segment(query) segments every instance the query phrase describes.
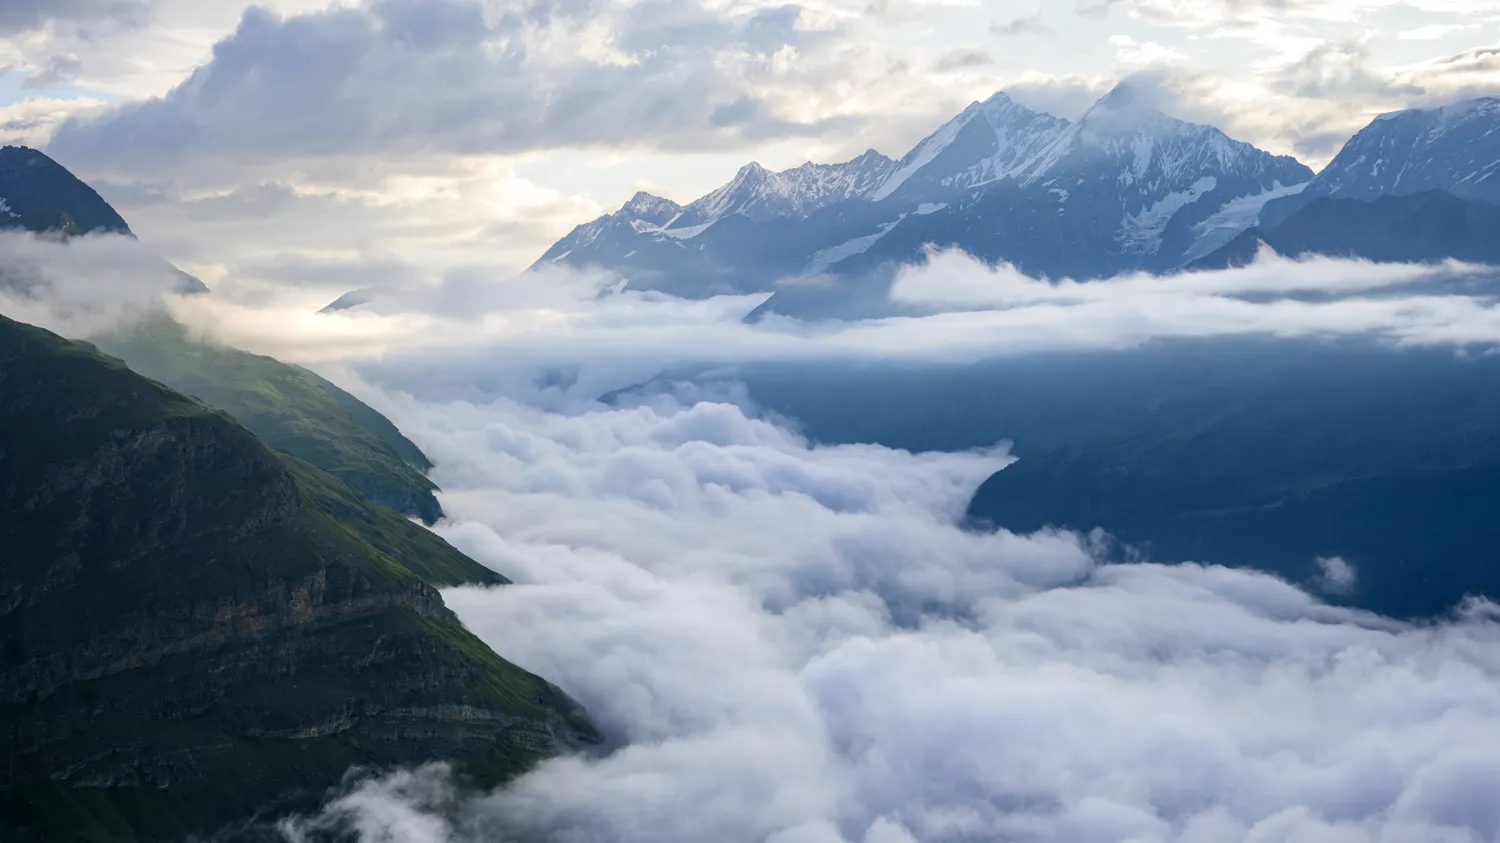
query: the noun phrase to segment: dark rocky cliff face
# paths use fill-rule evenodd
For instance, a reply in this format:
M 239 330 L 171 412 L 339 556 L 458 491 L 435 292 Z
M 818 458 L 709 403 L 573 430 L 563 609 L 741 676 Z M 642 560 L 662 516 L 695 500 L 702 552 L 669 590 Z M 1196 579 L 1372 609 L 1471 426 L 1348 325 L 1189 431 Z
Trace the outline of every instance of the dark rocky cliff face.
M 0 828 L 6 840 L 162 840 L 206 831 L 322 793 L 354 765 L 379 766 L 453 757 L 483 784 L 497 783 L 547 756 L 595 739 L 577 707 L 550 684 L 498 658 L 460 625 L 431 587 L 315 502 L 288 466 L 227 416 L 134 374 L 91 348 L 0 318 L 0 705 L 5 752 L 0 767 Z

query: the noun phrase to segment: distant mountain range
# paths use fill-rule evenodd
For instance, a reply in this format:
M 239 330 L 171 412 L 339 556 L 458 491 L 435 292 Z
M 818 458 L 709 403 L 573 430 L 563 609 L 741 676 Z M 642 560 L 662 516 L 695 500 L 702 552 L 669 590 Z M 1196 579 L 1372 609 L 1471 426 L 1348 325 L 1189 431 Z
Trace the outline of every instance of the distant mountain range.
M 775 312 L 801 316 L 857 316 L 890 307 L 883 294 L 895 266 L 920 260 L 930 246 L 960 248 L 986 261 L 1005 261 L 1036 277 L 1098 279 L 1133 271 L 1164 272 L 1225 262 L 1221 248 L 1241 255 L 1250 243 L 1321 199 L 1368 200 L 1441 191 L 1468 202 L 1500 203 L 1500 98 L 1479 99 L 1442 108 L 1384 114 L 1358 134 L 1322 173 L 1230 138 L 1215 128 L 1178 120 L 1153 108 L 1122 83 L 1074 122 L 1027 109 L 1002 92 L 967 107 L 895 162 L 872 150 L 848 162 L 772 172 L 754 163 L 744 166 L 728 184 L 685 206 L 640 192 L 618 211 L 579 226 L 551 247 L 532 267 L 602 268 L 618 273 L 632 286 L 696 298 L 725 293 L 776 291 L 756 317 Z M 1481 228 L 1441 243 L 1422 233 L 1437 223 L 1408 229 L 1424 242 L 1387 243 L 1378 251 L 1351 249 L 1334 225 L 1278 234 L 1299 253 L 1362 254 L 1381 260 L 1485 256 Z M 1380 214 L 1454 213 L 1455 206 L 1434 200 L 1380 205 Z M 1296 221 L 1306 225 L 1345 206 L 1319 206 Z M 1386 234 L 1404 241 L 1405 227 Z

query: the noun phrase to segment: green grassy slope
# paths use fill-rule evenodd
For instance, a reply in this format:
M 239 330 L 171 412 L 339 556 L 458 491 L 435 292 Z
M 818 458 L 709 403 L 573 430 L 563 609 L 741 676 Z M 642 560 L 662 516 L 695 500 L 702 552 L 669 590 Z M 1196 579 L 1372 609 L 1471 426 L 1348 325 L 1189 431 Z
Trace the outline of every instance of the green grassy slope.
M 438 536 L 385 507 L 373 503 L 334 476 L 293 455 L 281 451 L 280 455 L 310 503 L 339 522 L 363 541 L 387 555 L 431 585 L 442 587 L 470 584 L 492 585 L 507 583 L 506 579 L 459 552 Z
M 422 473 L 431 462 L 382 415 L 313 373 L 271 358 L 226 347 L 192 341 L 182 326 L 161 315 L 137 325 L 95 340 L 103 350 L 124 360 L 134 370 L 225 411 L 271 447 L 294 455 L 332 474 L 377 503 L 432 524 L 443 515 L 434 494 L 436 486 Z
M 269 810 L 306 805 L 355 765 L 378 767 L 452 757 L 482 783 L 498 783 L 551 754 L 595 739 L 576 706 L 547 682 L 501 659 L 461 626 L 422 577 L 465 576 L 456 550 L 419 575 L 406 566 L 418 527 L 381 511 L 315 468 L 275 455 L 229 416 L 140 376 L 91 348 L 0 317 L 0 650 L 0 836 L 9 841 L 179 840 Z

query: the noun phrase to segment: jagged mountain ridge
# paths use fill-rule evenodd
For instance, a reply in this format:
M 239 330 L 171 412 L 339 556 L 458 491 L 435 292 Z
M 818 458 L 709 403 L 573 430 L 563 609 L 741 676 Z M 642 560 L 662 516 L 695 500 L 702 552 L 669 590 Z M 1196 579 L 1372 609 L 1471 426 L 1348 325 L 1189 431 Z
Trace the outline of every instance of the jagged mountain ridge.
M 664 226 L 641 211 L 668 201 L 634 199 L 619 211 L 579 226 L 548 250 L 533 268 L 551 265 L 604 269 L 622 275 L 633 288 L 656 289 L 691 297 L 775 289 L 787 277 L 824 274 L 843 278 L 875 272 L 881 265 L 918 260 L 928 244 L 966 249 L 987 259 L 1010 261 L 1037 275 L 1095 278 L 1138 269 L 1169 270 L 1226 242 L 1239 230 L 1225 227 L 1253 214 L 1261 203 L 1312 179 L 1312 171 L 1289 157 L 1272 155 L 1227 137 L 1219 130 L 1174 119 L 1153 108 L 1121 84 L 1075 123 L 1025 108 L 1004 93 L 971 104 L 894 163 L 872 151 L 843 165 L 837 191 L 796 175 L 818 172 L 812 164 L 777 174 L 749 164 L 730 183 L 688 205 Z M 778 292 L 771 310 L 800 311 L 799 299 L 836 300 L 837 293 L 805 287 Z M 885 172 L 880 180 L 847 176 L 863 160 L 862 174 Z
M 887 180 L 896 162 L 873 150 L 868 150 L 850 161 L 832 164 L 805 163 L 799 167 L 777 172 L 769 171 L 756 162 L 744 165 L 728 184 L 687 205 L 676 218 L 662 227 L 669 232 L 709 225 L 732 214 L 740 214 L 757 221 L 778 217 L 802 218 L 819 209 L 844 200 L 869 197 Z
M 1000 91 L 983 102 L 973 102 L 958 115 L 917 144 L 897 165 L 896 170 L 870 197 L 876 201 L 898 194 L 918 200 L 943 198 L 947 194 L 1012 175 L 1033 162 L 1067 130 L 1070 124 L 1067 120 L 1031 110 L 1017 103 Z
M 532 272 L 554 264 L 580 269 L 603 267 L 626 276 L 636 286 L 693 296 L 738 292 L 763 286 L 765 274 L 799 270 L 807 261 L 795 258 L 789 267 L 772 258 L 770 268 L 724 259 L 739 249 L 739 225 L 729 219 L 773 224 L 786 220 L 807 220 L 871 195 L 886 180 L 896 163 L 871 149 L 850 161 L 829 165 L 811 163 L 774 173 L 753 162 L 743 167 L 729 183 L 686 206 L 640 191 L 617 211 L 578 226 L 547 250 L 531 267 Z M 354 298 L 346 306 L 359 306 Z
M 932 214 L 910 215 L 858 259 L 862 263 L 916 260 L 929 242 L 963 249 L 986 259 L 1009 261 L 1042 276 L 1101 277 L 1136 269 L 1165 269 L 1177 265 L 1196 237 L 1194 227 L 1230 203 L 1308 180 L 1312 171 L 1292 159 L 1273 155 L 1227 137 L 1217 129 L 1176 120 L 1147 105 L 1122 84 L 1013 173 Z
M 1260 227 L 1269 231 L 1297 209 L 1319 198 L 1373 199 L 1382 195 L 1405 195 L 1439 190 L 1461 198 L 1500 204 L 1500 97 L 1482 97 L 1435 108 L 1415 108 L 1380 115 L 1354 136 L 1298 196 L 1270 202 L 1260 214 Z

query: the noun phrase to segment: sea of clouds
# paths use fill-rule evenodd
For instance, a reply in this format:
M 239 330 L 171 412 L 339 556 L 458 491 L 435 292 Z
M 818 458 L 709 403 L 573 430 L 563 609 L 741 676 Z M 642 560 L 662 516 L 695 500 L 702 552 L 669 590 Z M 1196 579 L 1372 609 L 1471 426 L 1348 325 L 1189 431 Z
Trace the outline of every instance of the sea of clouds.
M 1486 276 L 1470 267 L 1377 267 L 1356 262 L 1266 260 L 1240 271 L 1094 285 L 1047 284 L 949 253 L 903 274 L 892 296 L 933 306 L 933 315 L 848 324 L 740 323 L 759 297 L 687 302 L 619 291 L 610 279 L 570 276 L 475 289 L 409 291 L 339 315 L 252 308 L 203 296 L 169 298 L 168 307 L 203 334 L 317 367 L 385 412 L 434 459 L 447 517 L 439 533 L 516 585 L 445 592 L 450 607 L 500 654 L 551 679 L 584 704 L 611 742 L 607 754 L 556 759 L 497 793 L 464 792 L 441 764 L 366 780 L 281 830 L 290 843 L 351 837 L 365 843 L 478 843 L 482 841 L 860 843 L 979 841 L 1385 842 L 1500 841 L 1500 611 L 1473 601 L 1442 621 L 1414 626 L 1334 606 L 1267 575 L 1205 565 L 1103 565 L 1102 535 L 973 533 L 955 526 L 978 483 L 1010 460 L 1006 445 L 960 454 L 913 454 L 872 445 L 816 446 L 739 394 L 614 406 L 596 399 L 674 364 L 809 359 L 952 361 L 1071 348 L 1126 348 L 1158 337 L 1234 335 L 1356 336 L 1482 352 L 1500 338 L 1500 314 Z M 75 334 L 94 307 L 11 292 L 0 308 Z M 1330 583 L 1354 583 L 1359 572 L 1341 560 L 1321 560 Z
M 363 841 L 738 841 L 888 843 L 911 841 L 1482 841 L 1500 832 L 1500 629 L 1482 604 L 1439 626 L 1414 627 L 1327 606 L 1294 587 L 1260 574 L 1205 566 L 1098 565 L 1087 536 L 970 534 L 953 527 L 975 485 L 1007 459 L 1003 452 L 921 456 L 869 446 L 816 447 L 727 403 L 548 413 L 503 398 L 488 404 L 403 404 L 393 414 L 438 463 L 450 541 L 518 582 L 508 589 L 455 589 L 444 596 L 464 621 L 499 652 L 566 687 L 621 746 L 605 758 L 557 760 L 495 795 L 453 794 L 438 767 L 371 781 L 290 830 L 289 840 L 316 839 L 316 830 L 357 829 Z

